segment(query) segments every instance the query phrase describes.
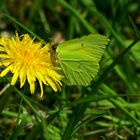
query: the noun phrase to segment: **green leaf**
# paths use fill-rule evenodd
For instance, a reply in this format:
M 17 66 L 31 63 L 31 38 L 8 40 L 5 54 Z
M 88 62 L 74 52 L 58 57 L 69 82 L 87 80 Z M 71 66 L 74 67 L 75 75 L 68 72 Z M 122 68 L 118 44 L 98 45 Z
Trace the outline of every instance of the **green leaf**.
M 49 124 L 46 123 L 45 119 L 42 119 L 42 130 L 44 131 L 42 131 L 44 139 L 47 140 L 61 140 L 61 137 L 60 132 L 61 132 L 58 128 L 53 125 Z
M 137 44 L 135 44 L 133 48 L 131 50 L 131 54 L 133 58 L 136 62 L 140 64 L 140 47 L 139 47 L 140 45 L 140 41 L 138 41 Z M 130 40 L 127 40 L 125 43 L 128 45 L 129 45 L 134 41 Z
M 65 76 L 65 80 L 66 84 L 71 85 L 81 85 L 85 86 L 89 85 L 92 80 L 94 79 L 97 74 L 99 70 L 99 62 L 104 52 L 104 50 L 109 41 L 109 39 L 105 36 L 97 34 L 89 34 L 91 35 L 80 37 L 82 38 L 75 39 L 68 41 L 65 42 L 59 45 L 58 46 L 56 52 L 57 50 L 57 55 L 60 62 L 60 64 Z

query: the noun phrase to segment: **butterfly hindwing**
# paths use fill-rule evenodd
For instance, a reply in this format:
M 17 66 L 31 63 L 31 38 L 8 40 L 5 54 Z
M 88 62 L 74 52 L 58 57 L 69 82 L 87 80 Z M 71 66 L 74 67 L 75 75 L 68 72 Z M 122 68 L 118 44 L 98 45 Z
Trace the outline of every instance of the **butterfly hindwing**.
M 57 56 L 59 60 L 60 64 L 65 76 L 65 82 L 69 85 L 81 85 L 85 86 L 89 85 L 92 80 L 94 79 L 97 74 L 99 70 L 99 62 L 104 52 L 104 50 L 109 41 L 110 40 L 106 37 L 101 35 L 95 34 L 97 35 L 90 34 L 92 35 L 85 36 L 80 38 L 67 41 L 58 45 L 57 48 Z

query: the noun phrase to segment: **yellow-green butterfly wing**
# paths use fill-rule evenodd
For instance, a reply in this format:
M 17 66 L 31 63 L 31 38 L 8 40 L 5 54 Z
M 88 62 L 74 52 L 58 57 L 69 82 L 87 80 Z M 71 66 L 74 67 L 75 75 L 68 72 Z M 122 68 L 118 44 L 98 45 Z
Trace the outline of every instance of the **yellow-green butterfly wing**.
M 60 65 L 64 73 L 65 78 L 65 82 L 69 85 L 81 85 L 85 86 L 89 85 L 92 80 L 94 79 L 97 74 L 99 70 L 99 62 L 104 52 L 104 50 L 109 41 L 109 39 L 105 36 L 97 34 L 92 34 L 90 35 L 68 41 L 65 42 L 58 45 L 56 50 L 58 59 L 59 59 Z

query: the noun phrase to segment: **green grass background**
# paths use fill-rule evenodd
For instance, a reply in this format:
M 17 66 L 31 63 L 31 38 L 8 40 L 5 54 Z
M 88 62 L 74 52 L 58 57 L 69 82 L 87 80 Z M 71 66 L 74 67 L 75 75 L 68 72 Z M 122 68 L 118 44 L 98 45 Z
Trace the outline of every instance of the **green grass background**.
M 89 87 L 71 86 L 63 85 L 62 91 L 59 93 L 54 93 L 50 87 L 44 87 L 44 96 L 41 100 L 39 96 L 40 89 L 37 83 L 35 95 L 30 95 L 28 84 L 22 89 L 20 89 L 18 84 L 14 87 L 10 87 L 7 81 L 11 77 L 0 78 L 0 139 L 5 140 L 87 140 L 96 140 L 100 139 L 107 140 L 140 140 L 140 45 L 139 41 L 140 35 L 139 29 L 140 25 L 140 0 L 66 0 L 4 0 L 0 2 L 0 33 L 10 35 L 15 33 L 16 30 L 19 34 L 28 33 L 33 37 L 36 37 L 37 40 L 43 39 L 47 42 L 58 42 L 61 40 L 68 40 L 92 33 L 98 33 L 106 35 L 111 40 L 107 47 L 103 58 L 100 64 L 101 66 L 98 76 Z

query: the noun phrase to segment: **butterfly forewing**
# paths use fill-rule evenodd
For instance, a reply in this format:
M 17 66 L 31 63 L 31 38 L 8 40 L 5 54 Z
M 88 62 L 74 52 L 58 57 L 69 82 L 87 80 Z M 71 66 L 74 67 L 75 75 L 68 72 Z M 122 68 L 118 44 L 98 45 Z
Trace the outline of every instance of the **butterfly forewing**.
M 89 85 L 92 80 L 94 79 L 97 74 L 99 70 L 99 62 L 104 52 L 104 50 L 109 41 L 110 40 L 106 37 L 101 35 L 96 34 L 96 35 L 91 34 L 91 35 L 86 36 L 68 41 L 65 42 L 58 45 L 57 48 L 57 56 L 59 60 L 60 64 L 65 76 L 65 82 L 69 85 L 81 85 L 85 86 Z

